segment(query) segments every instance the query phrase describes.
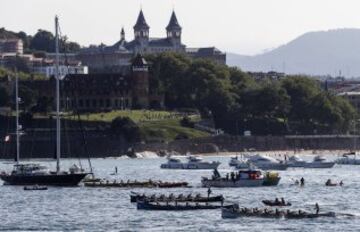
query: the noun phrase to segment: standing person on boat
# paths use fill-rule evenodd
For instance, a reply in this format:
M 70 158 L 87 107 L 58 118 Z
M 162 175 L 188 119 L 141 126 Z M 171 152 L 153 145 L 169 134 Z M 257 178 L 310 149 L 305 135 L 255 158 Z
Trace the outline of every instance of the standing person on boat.
M 316 203 L 315 206 L 316 214 L 319 214 L 320 209 L 318 203 Z
M 283 197 L 282 196 L 281 201 L 282 205 L 285 205 L 286 203 Z
M 212 192 L 210 186 L 207 191 L 208 197 L 209 198 Z
M 305 184 L 305 179 L 302 177 L 300 181 L 302 183 L 299 185 L 304 186 Z
M 345 185 L 344 184 L 342 180 L 341 180 L 339 184 L 341 186 Z
M 231 175 L 231 180 L 234 181 L 235 180 L 235 176 L 234 172 L 231 172 L 230 177 Z

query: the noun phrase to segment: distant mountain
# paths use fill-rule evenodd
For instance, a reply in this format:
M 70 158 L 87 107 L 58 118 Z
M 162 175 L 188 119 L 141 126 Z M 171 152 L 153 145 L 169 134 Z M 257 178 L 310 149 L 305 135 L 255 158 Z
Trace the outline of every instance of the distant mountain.
M 340 71 L 346 77 L 360 77 L 360 29 L 338 29 L 335 30 L 312 32 L 307 33 L 284 45 L 272 50 L 259 55 L 251 56 L 246 56 L 230 53 L 227 56 L 227 63 L 231 66 L 237 66 L 246 71 L 274 71 L 285 72 L 289 74 L 327 75 L 338 75 Z

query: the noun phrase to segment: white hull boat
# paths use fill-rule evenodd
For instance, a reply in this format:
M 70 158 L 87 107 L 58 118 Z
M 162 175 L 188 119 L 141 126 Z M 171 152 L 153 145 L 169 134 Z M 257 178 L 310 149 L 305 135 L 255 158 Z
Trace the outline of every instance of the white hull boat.
M 170 157 L 168 158 L 168 162 L 164 164 L 161 164 L 160 168 L 169 169 L 217 169 L 220 164 L 220 162 L 214 161 L 213 162 L 203 161 L 201 157 L 195 156 L 189 156 L 188 158 L 188 162 L 184 163 L 179 159 L 178 158 Z
M 286 163 L 288 166 L 289 167 L 295 168 L 299 167 L 303 167 L 309 162 L 307 162 L 303 160 L 299 157 L 295 155 L 296 156 L 293 156 L 289 157 L 289 158 Z
M 347 153 L 343 154 L 341 158 L 339 158 L 334 162 L 341 165 L 360 165 L 360 159 L 356 158 L 356 153 L 354 152 L 350 152 L 352 153 Z
M 267 156 L 259 155 L 254 155 L 256 156 L 251 156 L 248 161 L 251 164 L 255 166 L 260 169 L 265 170 L 286 170 L 288 167 L 288 165 L 282 161 L 279 161 L 271 157 Z
M 250 170 L 252 169 L 245 170 L 241 170 L 237 172 L 232 172 L 227 174 L 226 177 L 221 177 L 219 172 L 215 168 L 212 178 L 203 177 L 201 181 L 203 187 L 221 187 L 219 188 L 228 187 L 254 187 L 263 186 L 265 179 L 261 171 L 259 170 Z
M 327 161 L 324 157 L 320 156 L 316 156 L 312 162 L 306 163 L 307 164 L 303 167 L 306 168 L 332 168 L 335 164 L 335 162 Z

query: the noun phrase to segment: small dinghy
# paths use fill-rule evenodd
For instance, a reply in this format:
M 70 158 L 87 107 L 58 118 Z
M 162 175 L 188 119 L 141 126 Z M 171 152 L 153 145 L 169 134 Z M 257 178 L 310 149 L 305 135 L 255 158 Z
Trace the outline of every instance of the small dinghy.
M 275 201 L 267 200 L 263 200 L 262 203 L 268 206 L 277 206 L 282 207 L 287 206 L 291 206 L 291 203 L 289 202 L 276 201 L 275 199 Z
M 26 186 L 25 185 L 24 190 L 29 191 L 42 190 L 46 190 L 49 188 L 46 186 L 41 186 L 36 185 L 32 186 Z

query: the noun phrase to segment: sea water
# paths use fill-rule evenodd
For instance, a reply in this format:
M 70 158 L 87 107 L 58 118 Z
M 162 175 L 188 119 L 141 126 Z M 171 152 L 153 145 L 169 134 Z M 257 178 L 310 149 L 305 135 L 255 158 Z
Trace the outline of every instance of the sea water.
M 175 212 L 161 211 L 144 211 L 136 209 L 136 204 L 130 202 L 129 193 L 133 191 L 149 194 L 180 194 L 199 193 L 206 195 L 207 189 L 200 187 L 201 176 L 211 177 L 213 170 L 180 170 L 160 169 L 160 164 L 166 162 L 166 158 L 142 159 L 123 159 L 108 158 L 104 159 L 91 159 L 97 177 L 120 180 L 137 180 L 188 181 L 193 188 L 155 189 L 89 188 L 82 186 L 73 188 L 51 187 L 46 191 L 24 191 L 22 187 L 16 186 L 0 186 L 0 230 L 7 231 L 153 231 L 283 231 L 360 231 L 360 166 L 336 166 L 331 169 L 309 169 L 295 168 L 279 172 L 282 178 L 278 186 L 270 187 L 211 189 L 214 195 L 223 194 L 227 201 L 235 202 L 244 207 L 263 207 L 261 201 L 265 199 L 271 200 L 283 197 L 292 203 L 291 209 L 300 209 L 314 212 L 315 203 L 320 204 L 320 212 L 334 212 L 354 215 L 353 217 L 341 216 L 333 218 L 323 218 L 295 220 L 253 218 L 221 219 L 221 210 L 207 210 Z M 206 160 L 218 160 L 222 162 L 219 171 L 225 173 L 232 170 L 228 165 L 229 157 L 205 157 Z M 344 180 L 344 187 L 325 187 L 325 181 L 330 178 L 334 181 Z M 61 167 L 67 168 L 79 161 L 74 159 L 64 159 Z M 11 170 L 12 165 L 7 162 L 0 162 L 0 170 Z M 293 185 L 295 179 L 305 178 L 305 187 Z M 55 161 L 40 161 L 55 169 Z M 116 167 L 118 167 L 118 175 L 112 175 Z M 86 160 L 82 160 L 83 167 L 87 167 Z

